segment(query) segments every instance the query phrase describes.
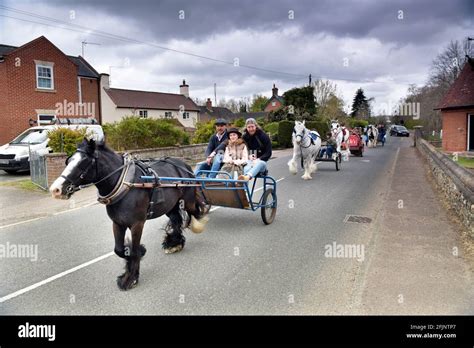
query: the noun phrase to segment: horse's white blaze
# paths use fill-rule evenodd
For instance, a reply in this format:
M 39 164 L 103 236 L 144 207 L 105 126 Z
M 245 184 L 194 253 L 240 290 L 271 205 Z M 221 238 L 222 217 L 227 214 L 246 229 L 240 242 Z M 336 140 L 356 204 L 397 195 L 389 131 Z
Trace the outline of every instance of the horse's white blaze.
M 60 176 L 54 181 L 49 190 L 53 197 L 54 198 L 61 198 L 61 194 L 65 180 L 64 178 Z M 61 174 L 62 175 L 66 176 L 70 174 L 75 167 L 77 166 L 81 159 L 81 154 L 79 153 L 75 153 L 71 158 L 68 164 Z

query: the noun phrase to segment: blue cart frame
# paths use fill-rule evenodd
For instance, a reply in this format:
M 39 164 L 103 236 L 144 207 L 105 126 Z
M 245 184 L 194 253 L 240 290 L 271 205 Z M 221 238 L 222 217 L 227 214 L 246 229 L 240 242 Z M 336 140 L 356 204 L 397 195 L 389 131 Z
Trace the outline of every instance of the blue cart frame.
M 231 174 L 221 171 L 201 170 L 196 173 L 196 178 L 162 177 L 158 178 L 160 183 L 157 187 L 179 187 L 194 186 L 200 188 L 206 201 L 209 206 L 218 206 L 248 210 L 255 211 L 261 208 L 261 215 L 263 222 L 267 225 L 272 223 L 275 217 L 277 208 L 277 202 L 276 183 L 275 179 L 266 173 L 257 175 L 251 184 L 249 181 L 232 179 Z M 254 200 L 254 195 L 257 181 L 262 182 L 262 186 L 263 194 L 258 200 Z M 200 177 L 203 175 L 210 175 L 208 174 L 221 175 L 227 178 L 218 178 Z M 153 181 L 157 179 L 152 176 L 142 176 L 141 179 Z

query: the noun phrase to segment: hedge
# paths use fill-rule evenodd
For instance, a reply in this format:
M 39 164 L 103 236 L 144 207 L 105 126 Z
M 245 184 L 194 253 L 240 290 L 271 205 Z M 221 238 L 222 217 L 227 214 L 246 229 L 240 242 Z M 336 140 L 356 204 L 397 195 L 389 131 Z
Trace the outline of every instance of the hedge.
M 292 145 L 292 134 L 294 126 L 294 122 L 284 120 L 279 122 L 278 133 L 278 141 L 281 147 L 285 147 L 284 148 L 293 146 Z
M 63 152 L 70 156 L 77 150 L 77 145 L 81 143 L 84 138 L 87 134 L 87 130 L 84 128 L 79 129 L 63 128 L 58 128 L 48 131 L 48 136 L 49 140 L 48 145 L 53 151 L 58 153 Z
M 148 118 L 144 119 L 136 116 L 126 116 L 121 121 L 103 125 L 104 131 L 108 145 L 118 151 L 172 146 L 179 145 L 185 145 L 189 144 L 189 135 L 179 128 L 174 125 L 171 120 L 161 119 L 156 119 Z
M 329 124 L 325 121 L 309 121 L 305 122 L 306 129 L 307 128 L 311 130 L 316 130 L 321 136 L 321 137 L 325 138 L 325 136 L 329 130 Z

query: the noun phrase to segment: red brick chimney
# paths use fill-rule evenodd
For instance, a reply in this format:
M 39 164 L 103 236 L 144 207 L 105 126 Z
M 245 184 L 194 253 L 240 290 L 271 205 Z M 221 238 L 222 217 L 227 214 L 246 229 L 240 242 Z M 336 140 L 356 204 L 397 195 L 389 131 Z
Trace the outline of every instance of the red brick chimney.
M 272 96 L 276 96 L 274 97 L 278 96 L 278 88 L 275 87 L 275 84 L 273 84 L 272 92 Z
M 210 98 L 207 98 L 206 104 L 206 108 L 209 110 L 212 110 L 212 102 Z

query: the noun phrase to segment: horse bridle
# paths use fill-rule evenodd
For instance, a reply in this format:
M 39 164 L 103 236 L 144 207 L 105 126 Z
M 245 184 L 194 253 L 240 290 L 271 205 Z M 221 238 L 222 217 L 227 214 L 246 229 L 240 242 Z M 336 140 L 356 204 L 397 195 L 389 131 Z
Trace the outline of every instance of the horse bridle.
M 77 152 L 85 154 L 88 158 L 92 158 L 92 160 L 86 168 L 80 173 L 78 177 L 73 179 L 64 175 L 59 176 L 64 178 L 66 183 L 70 183 L 69 184 L 66 189 L 66 193 L 71 194 L 82 189 L 98 184 L 102 182 L 124 168 L 126 164 L 124 160 L 124 164 L 113 171 L 100 180 L 88 184 L 82 185 L 78 185 L 77 182 L 80 178 L 80 180 L 84 179 L 89 172 L 92 167 L 95 167 L 95 177 L 98 178 L 98 167 L 97 160 L 99 153 L 96 149 L 92 155 L 86 151 L 82 149 L 77 149 L 76 154 Z M 70 159 L 74 154 L 67 158 L 65 163 L 67 165 Z
M 303 146 L 302 144 L 304 139 L 307 137 L 306 132 L 306 128 L 304 128 L 301 134 L 296 133 L 295 129 L 293 129 L 293 134 L 295 134 L 295 138 L 296 137 L 300 136 L 301 137 L 301 141 L 299 145 L 301 149 L 302 148 L 309 148 L 311 145 L 311 140 L 308 146 Z

